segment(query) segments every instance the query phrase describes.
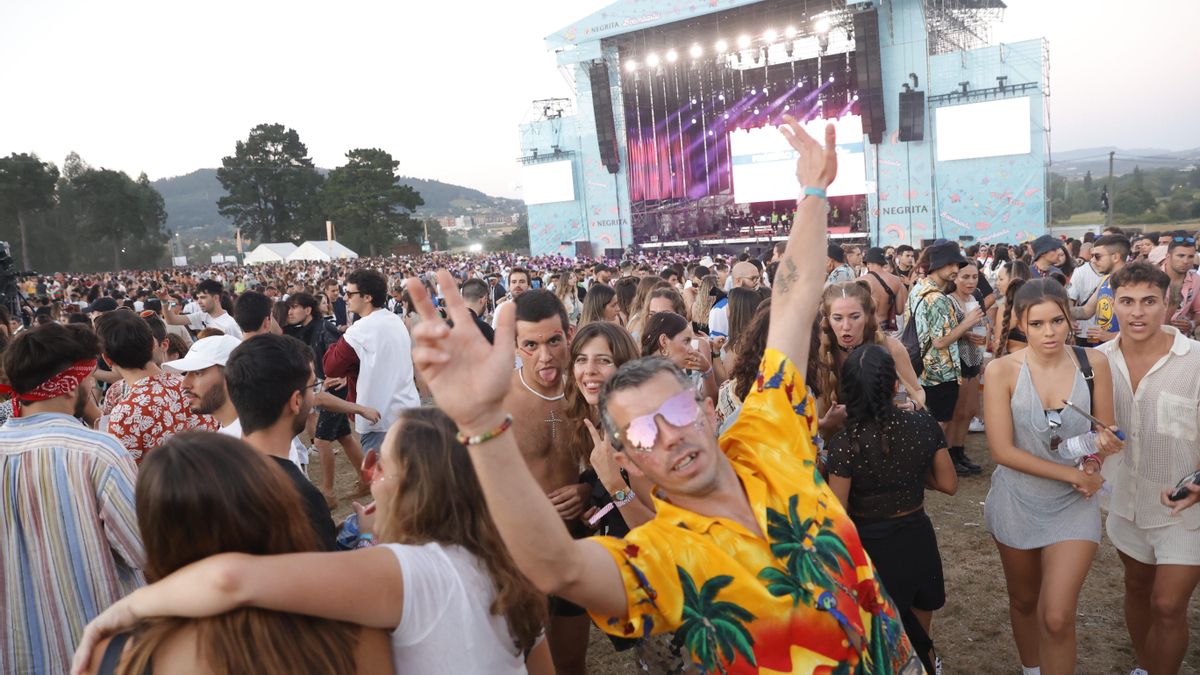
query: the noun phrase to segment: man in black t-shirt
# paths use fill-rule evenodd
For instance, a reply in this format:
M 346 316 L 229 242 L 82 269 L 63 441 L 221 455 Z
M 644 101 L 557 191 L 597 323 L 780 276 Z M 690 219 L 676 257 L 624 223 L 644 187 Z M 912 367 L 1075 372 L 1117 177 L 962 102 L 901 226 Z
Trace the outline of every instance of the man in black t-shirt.
M 341 296 L 341 290 L 339 282 L 335 279 L 330 279 L 325 282 L 324 292 L 329 302 L 335 322 L 338 331 L 344 333 L 350 323 L 345 300 Z
M 304 429 L 320 387 L 315 374 L 312 349 L 294 337 L 268 334 L 247 339 L 230 354 L 225 369 L 227 392 L 237 412 L 244 440 L 257 450 L 271 457 L 296 486 L 304 511 L 316 534 L 319 547 L 324 550 L 334 550 L 336 531 L 323 495 L 288 457 L 292 439 Z

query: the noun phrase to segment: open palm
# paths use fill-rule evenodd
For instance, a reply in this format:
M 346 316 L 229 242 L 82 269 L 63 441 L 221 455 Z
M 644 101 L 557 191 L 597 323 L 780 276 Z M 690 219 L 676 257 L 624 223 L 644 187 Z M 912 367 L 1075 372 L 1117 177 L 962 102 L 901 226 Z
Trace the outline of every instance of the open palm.
M 413 357 L 414 363 L 441 408 L 457 423 L 464 434 L 475 434 L 495 426 L 491 421 L 501 414 L 500 406 L 509 389 L 514 362 L 515 328 L 515 305 L 508 303 L 500 309 L 497 321 L 494 345 L 489 343 L 476 325 L 457 288 L 457 284 L 448 271 L 442 269 L 437 272 L 439 284 L 443 290 L 447 312 L 454 325 L 450 327 L 441 317 L 434 306 L 425 286 L 416 279 L 409 279 L 406 287 L 422 320 L 412 331 L 414 342 Z

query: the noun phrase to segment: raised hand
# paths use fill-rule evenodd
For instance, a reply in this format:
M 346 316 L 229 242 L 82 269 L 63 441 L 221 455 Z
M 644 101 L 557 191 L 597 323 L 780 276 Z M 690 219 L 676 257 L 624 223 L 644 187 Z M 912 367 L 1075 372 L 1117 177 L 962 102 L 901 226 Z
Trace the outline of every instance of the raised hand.
M 833 124 L 826 125 L 824 147 L 809 134 L 793 116 L 783 115 L 785 126 L 780 127 L 781 132 L 800 156 L 797 161 L 796 175 L 802 186 L 824 189 L 833 182 L 837 175 L 836 134 Z
M 508 303 L 501 307 L 497 320 L 494 345 L 489 343 L 477 327 L 449 272 L 442 268 L 437 273 L 447 312 L 455 327 L 450 327 L 435 308 L 424 285 L 412 277 L 407 284 L 414 305 L 423 320 L 412 330 L 414 363 L 438 404 L 458 425 L 462 433 L 469 435 L 479 434 L 496 427 L 503 414 L 500 406 L 509 390 L 514 363 L 515 335 L 515 305 Z

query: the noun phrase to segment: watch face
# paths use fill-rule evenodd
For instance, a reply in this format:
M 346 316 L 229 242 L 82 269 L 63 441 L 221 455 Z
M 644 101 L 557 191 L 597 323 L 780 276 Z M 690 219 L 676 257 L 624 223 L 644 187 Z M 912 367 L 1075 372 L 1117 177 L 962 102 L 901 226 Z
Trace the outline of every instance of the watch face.
M 625 490 L 618 490 L 612 495 L 613 501 L 622 501 L 626 498 L 627 494 Z

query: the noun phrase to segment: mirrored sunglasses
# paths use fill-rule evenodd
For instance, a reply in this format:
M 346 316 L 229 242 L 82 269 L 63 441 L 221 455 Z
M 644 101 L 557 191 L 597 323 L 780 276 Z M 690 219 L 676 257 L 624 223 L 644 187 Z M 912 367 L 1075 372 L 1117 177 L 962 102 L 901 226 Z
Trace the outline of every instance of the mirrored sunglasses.
M 642 452 L 648 452 L 654 449 L 658 433 L 657 417 L 661 416 L 669 424 L 675 427 L 683 427 L 696 423 L 699 417 L 700 407 L 695 393 L 690 390 L 685 390 L 667 399 L 655 412 L 635 418 L 620 436 L 622 442 Z

